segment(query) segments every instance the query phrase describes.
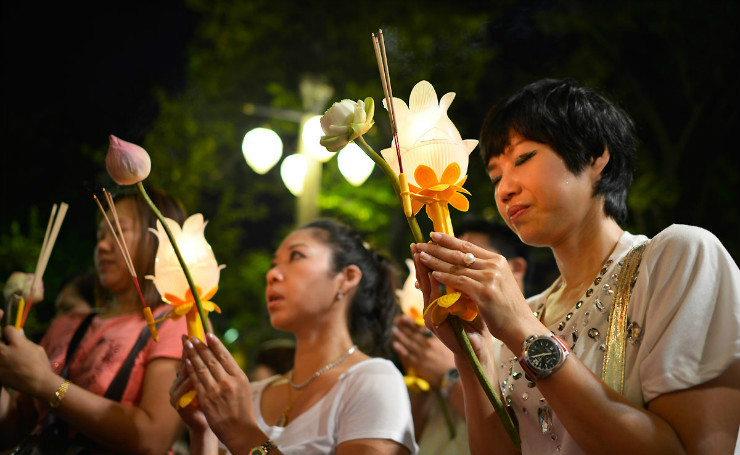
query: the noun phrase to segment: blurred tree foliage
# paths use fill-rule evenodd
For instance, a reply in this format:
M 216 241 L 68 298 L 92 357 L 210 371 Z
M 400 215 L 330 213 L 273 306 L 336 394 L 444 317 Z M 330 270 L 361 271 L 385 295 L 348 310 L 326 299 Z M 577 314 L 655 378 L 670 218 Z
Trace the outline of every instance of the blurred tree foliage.
M 632 0 L 617 2 L 566 1 L 430 2 L 381 0 L 340 6 L 328 1 L 294 2 L 271 0 L 186 0 L 187 7 L 197 16 L 197 25 L 188 47 L 187 84 L 177 93 L 158 90 L 159 115 L 142 142 L 152 157 L 153 171 L 146 184 L 164 187 L 183 201 L 190 213 L 201 212 L 210 221 L 205 232 L 220 263 L 226 264 L 215 300 L 225 313 L 213 317 L 218 332 L 236 326 L 242 334 L 231 347 L 235 351 L 252 349 L 259 340 L 279 335 L 270 330 L 263 301 L 264 276 L 279 240 L 294 227 L 295 200 L 281 182 L 278 166 L 261 176 L 250 171 L 241 154 L 242 135 L 253 127 L 268 126 L 282 135 L 285 156 L 295 151 L 299 125 L 291 121 L 245 114 L 245 104 L 300 111 L 304 109 L 298 86 L 305 76 L 318 78 L 334 88 L 333 100 L 375 98 L 377 124 L 365 138 L 378 151 L 390 145 L 390 131 L 370 35 L 383 28 L 394 94 L 407 101 L 411 88 L 422 78 L 432 82 L 439 96 L 451 91 L 458 93 L 448 113 L 464 138 L 477 138 L 484 114 L 498 100 L 523 85 L 543 77 L 571 78 L 600 89 L 633 115 L 640 139 L 635 182 L 628 199 L 631 215 L 627 230 L 653 235 L 673 222 L 702 226 L 717 234 L 736 260 L 740 258 L 738 198 L 738 167 L 730 139 L 738 124 L 738 2 L 688 0 L 683 2 Z M 377 168 L 363 186 L 355 188 L 343 180 L 333 159 L 324 166 L 319 204 L 323 214 L 350 222 L 402 264 L 411 236 L 385 177 Z M 496 219 L 490 184 L 476 151 L 469 169 L 470 213 Z M 425 233 L 432 228 L 422 213 L 419 218 Z M 546 261 L 548 252 L 537 252 Z
M 449 113 L 464 138 L 476 138 L 485 112 L 497 100 L 522 85 L 542 77 L 570 77 L 603 90 L 634 116 L 641 140 L 634 188 L 629 199 L 632 218 L 627 228 L 652 235 L 674 221 L 699 225 L 714 231 L 738 258 L 737 167 L 725 149 L 726 139 L 737 118 L 737 3 L 726 2 L 712 6 L 700 1 L 674 2 L 536 2 L 526 6 L 510 0 L 487 6 L 472 1 L 441 4 L 383 1 L 353 5 L 352 9 L 329 7 L 322 2 L 192 0 L 187 3 L 199 16 L 198 29 L 190 45 L 187 90 L 175 97 L 160 95 L 160 116 L 144 143 L 154 161 L 151 181 L 177 194 L 191 210 L 201 211 L 212 220 L 207 232 L 220 261 L 227 263 L 218 300 L 226 314 L 216 321 L 221 328 L 240 327 L 250 343 L 263 336 L 270 336 L 262 304 L 263 278 L 271 251 L 293 224 L 294 201 L 281 182 L 276 167 L 262 177 L 250 172 L 240 153 L 240 142 L 247 129 L 267 125 L 282 135 L 287 155 L 296 149 L 297 123 L 243 114 L 245 103 L 299 111 L 303 109 L 298 89 L 302 76 L 319 77 L 334 88 L 333 101 L 371 96 L 377 101 L 376 126 L 366 138 L 378 151 L 391 143 L 370 33 L 383 29 L 395 96 L 406 99 L 415 83 L 423 79 L 431 81 L 440 96 L 450 90 L 458 93 Z M 341 178 L 334 159 L 325 165 L 319 206 L 323 215 L 344 219 L 368 234 L 370 239 L 401 261 L 411 238 L 388 182 L 377 168 L 364 186 L 355 189 Z M 471 212 L 495 219 L 491 191 L 479 157 L 472 156 L 467 187 L 472 193 Z M 431 227 L 422 214 L 419 218 L 427 231 Z

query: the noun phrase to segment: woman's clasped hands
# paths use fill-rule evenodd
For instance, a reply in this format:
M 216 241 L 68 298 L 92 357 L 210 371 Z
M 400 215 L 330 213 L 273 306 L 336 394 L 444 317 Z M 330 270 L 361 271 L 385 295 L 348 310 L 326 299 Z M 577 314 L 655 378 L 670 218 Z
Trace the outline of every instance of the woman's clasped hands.
M 183 356 L 178 375 L 170 390 L 170 402 L 178 411 L 182 418 L 193 432 L 202 433 L 212 430 L 219 440 L 229 446 L 238 443 L 237 439 L 245 433 L 242 429 L 251 423 L 256 427 L 255 418 L 252 411 L 252 395 L 248 378 L 218 338 L 210 333 L 206 335 L 207 345 L 194 337 L 190 338 L 183 336 Z M 198 396 L 185 407 L 178 406 L 179 398 L 194 389 Z
M 471 335 L 488 331 L 495 337 L 505 342 L 511 339 L 513 343 L 523 333 L 527 331 L 524 327 L 537 322 L 533 315 L 511 270 L 505 257 L 450 235 L 434 232 L 430 235 L 434 243 L 412 244 L 412 250 L 417 272 L 417 276 L 424 298 L 426 324 L 454 353 L 462 355 L 449 325 L 444 323 L 436 327 L 430 320 L 426 310 L 431 303 L 441 295 L 440 284 L 454 289 L 462 293 L 462 298 L 471 299 L 477 307 L 481 318 L 477 318 L 470 323 L 465 323 L 466 329 Z M 471 342 L 476 349 L 475 336 L 471 336 Z M 487 327 L 486 331 L 481 320 Z

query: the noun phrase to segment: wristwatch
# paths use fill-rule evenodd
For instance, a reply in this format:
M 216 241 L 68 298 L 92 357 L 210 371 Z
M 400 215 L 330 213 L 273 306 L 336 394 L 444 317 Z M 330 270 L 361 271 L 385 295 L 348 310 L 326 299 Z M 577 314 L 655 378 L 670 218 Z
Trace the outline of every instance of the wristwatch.
M 558 370 L 563 364 L 566 358 L 569 354 L 569 349 L 562 339 L 551 333 L 544 335 L 533 335 L 528 337 L 523 344 L 522 354 L 518 360 L 524 371 L 526 376 L 530 381 L 534 382 L 549 376 Z
M 456 383 L 460 381 L 460 376 L 458 370 L 455 368 L 451 368 L 444 373 L 441 380 L 440 385 L 440 393 L 443 398 L 447 399 L 452 389 Z
M 267 455 L 277 448 L 272 440 L 268 439 L 267 441 L 262 444 L 251 449 L 249 453 L 251 455 Z

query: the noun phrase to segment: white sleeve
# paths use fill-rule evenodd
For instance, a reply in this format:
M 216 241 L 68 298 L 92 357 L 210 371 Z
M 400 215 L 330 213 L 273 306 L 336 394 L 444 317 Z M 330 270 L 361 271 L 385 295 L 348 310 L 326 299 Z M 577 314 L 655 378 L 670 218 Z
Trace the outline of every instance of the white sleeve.
M 714 235 L 701 228 L 674 224 L 653 238 L 645 252 L 633 294 L 632 300 L 644 315 L 643 337 L 640 350 L 642 354 L 638 365 L 644 399 L 646 403 L 662 394 L 695 386 L 717 377 L 734 361 L 740 358 L 740 271 L 729 254 Z
M 412 455 L 417 452 L 409 397 L 402 375 L 390 361 L 379 359 L 373 361 L 368 361 L 348 378 L 347 388 L 338 411 L 337 443 L 359 439 L 389 439 L 407 447 Z

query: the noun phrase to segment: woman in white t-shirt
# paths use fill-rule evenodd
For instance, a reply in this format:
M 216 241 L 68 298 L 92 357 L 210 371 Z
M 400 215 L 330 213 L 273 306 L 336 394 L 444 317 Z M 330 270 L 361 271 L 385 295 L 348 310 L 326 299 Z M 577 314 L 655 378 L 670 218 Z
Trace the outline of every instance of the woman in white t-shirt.
M 171 391 L 173 405 L 186 392 L 194 387 L 198 394 L 197 402 L 179 411 L 189 427 L 193 453 L 216 453 L 217 439 L 232 453 L 357 454 L 412 454 L 416 452 L 409 399 L 401 373 L 389 360 L 369 356 L 387 350 L 393 313 L 397 307 L 394 300 L 394 274 L 391 262 L 369 246 L 352 230 L 334 221 L 320 219 L 291 233 L 278 248 L 267 276 L 266 301 L 272 327 L 293 333 L 296 339 L 294 371 L 251 384 L 220 341 L 214 336 L 207 337 L 207 346 L 194 340 L 184 340 L 184 364 Z
M 632 119 L 604 97 L 574 82 L 548 79 L 531 83 L 489 111 L 481 135 L 481 152 L 495 189 L 495 202 L 502 217 L 525 244 L 550 247 L 561 275 L 547 291 L 526 301 L 510 272 L 505 258 L 450 236 L 432 234 L 433 244 L 413 245 L 412 250 L 427 306 L 439 295 L 437 283 L 454 286 L 476 303 L 481 317 L 466 327 L 487 375 L 498 380 L 502 397 L 516 415 L 524 453 L 731 453 L 736 444 L 740 415 L 740 270 L 716 237 L 699 227 L 673 225 L 652 238 L 629 234 L 619 226 L 627 216 L 626 197 L 632 178 L 634 140 Z M 454 352 L 464 391 L 471 453 L 517 453 L 456 342 L 448 322 L 436 326 L 427 319 L 427 324 Z M 610 326 L 621 318 L 609 314 L 631 283 L 634 287 L 623 322 L 624 337 L 609 337 Z M 625 260 L 629 251 L 646 241 L 640 264 Z M 488 332 L 503 343 L 500 359 L 493 360 Z M 614 346 L 623 339 L 624 362 L 611 363 Z M 623 367 L 623 374 L 612 375 L 615 365 Z

